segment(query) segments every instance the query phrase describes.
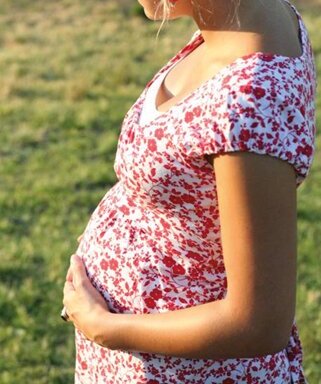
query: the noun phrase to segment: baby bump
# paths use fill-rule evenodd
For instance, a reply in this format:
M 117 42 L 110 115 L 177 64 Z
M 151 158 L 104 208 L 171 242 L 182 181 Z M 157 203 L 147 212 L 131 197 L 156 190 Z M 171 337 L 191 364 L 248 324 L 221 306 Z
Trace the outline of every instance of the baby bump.
M 81 257 L 85 265 L 88 276 L 92 283 L 103 295 L 107 301 L 110 309 L 119 312 L 132 309 L 138 279 L 141 272 L 140 270 L 141 264 L 139 256 L 143 247 L 143 242 L 138 241 L 136 224 L 141 220 L 141 215 L 138 209 L 127 203 L 124 196 L 109 194 L 103 198 L 93 213 L 86 227 L 81 240 L 75 253 Z M 115 188 L 112 192 L 115 193 L 119 190 Z
M 205 302 L 223 298 L 226 291 L 226 280 L 219 261 L 214 260 L 213 268 L 217 268 L 216 272 L 210 270 L 210 263 L 206 263 L 205 257 L 201 260 L 198 253 L 193 253 L 187 249 L 181 250 L 172 246 L 166 241 L 167 248 L 149 235 L 142 226 L 135 226 L 134 222 L 117 218 L 112 225 L 107 227 L 99 226 L 91 229 L 82 240 L 79 252 L 84 261 L 92 284 L 100 291 L 105 298 L 111 310 L 118 313 L 148 313 L 179 309 Z
M 185 228 L 180 228 L 179 223 L 164 215 L 160 215 L 148 210 L 140 208 L 126 193 L 121 183 L 117 183 L 103 198 L 93 213 L 85 230 L 81 241 L 76 252 L 83 260 L 87 269 L 87 273 L 92 283 L 104 296 L 111 310 L 116 312 L 139 313 L 144 313 L 178 309 L 217 299 L 223 298 L 226 291 L 226 279 L 223 262 L 220 252 L 219 244 L 204 241 Z

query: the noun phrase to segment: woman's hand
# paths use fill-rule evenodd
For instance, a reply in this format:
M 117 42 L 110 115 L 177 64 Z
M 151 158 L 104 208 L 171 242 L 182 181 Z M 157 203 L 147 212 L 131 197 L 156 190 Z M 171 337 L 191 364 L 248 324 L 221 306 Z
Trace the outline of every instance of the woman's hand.
M 81 234 L 77 239 L 78 244 L 82 239 L 83 237 L 83 234 Z
M 75 327 L 81 331 L 89 340 L 96 341 L 99 321 L 104 314 L 105 317 L 109 310 L 107 304 L 104 298 L 92 284 L 87 275 L 85 267 L 80 257 L 72 254 L 69 268 L 66 276 L 66 280 L 63 291 L 64 295 L 63 302 L 69 316 L 69 321 L 73 322 Z

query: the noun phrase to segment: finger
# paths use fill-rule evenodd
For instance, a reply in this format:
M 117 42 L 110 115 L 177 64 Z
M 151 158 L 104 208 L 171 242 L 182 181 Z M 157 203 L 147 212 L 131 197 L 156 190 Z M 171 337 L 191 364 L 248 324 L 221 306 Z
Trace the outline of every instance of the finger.
M 64 284 L 63 292 L 64 296 L 64 301 L 65 299 L 65 297 L 69 295 L 70 293 L 75 291 L 75 288 L 72 282 L 66 281 Z
M 80 257 L 76 255 L 72 255 L 71 258 L 71 262 L 73 281 L 74 286 L 78 288 L 87 285 L 88 281 L 88 278 L 84 264 L 80 258 Z
M 83 234 L 81 234 L 77 239 L 78 242 L 80 242 L 83 237 Z
M 73 267 L 69 266 L 66 277 L 66 281 L 73 282 L 72 269 L 72 268 Z

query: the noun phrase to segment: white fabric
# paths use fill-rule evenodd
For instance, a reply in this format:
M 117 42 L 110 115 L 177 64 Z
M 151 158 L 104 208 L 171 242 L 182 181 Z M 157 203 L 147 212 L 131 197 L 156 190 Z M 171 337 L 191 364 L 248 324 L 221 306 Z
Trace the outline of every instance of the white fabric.
M 176 62 L 174 66 L 170 67 L 159 76 L 151 85 L 147 90 L 146 97 L 143 104 L 141 113 L 139 121 L 141 125 L 145 125 L 149 123 L 164 112 L 156 110 L 156 97 L 159 89 L 164 79 L 169 72 L 169 70 L 172 70 L 182 58 Z

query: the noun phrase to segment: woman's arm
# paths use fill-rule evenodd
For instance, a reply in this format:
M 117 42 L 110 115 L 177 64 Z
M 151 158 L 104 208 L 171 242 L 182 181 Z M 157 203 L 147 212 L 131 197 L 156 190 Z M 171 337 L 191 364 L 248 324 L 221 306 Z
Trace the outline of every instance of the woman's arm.
M 214 161 L 220 217 L 223 252 L 228 284 L 228 293 L 224 299 L 180 310 L 154 314 L 118 314 L 106 312 L 97 320 L 96 335 L 96 342 L 109 348 L 154 353 L 179 357 L 211 359 L 249 357 L 275 353 L 285 348 L 289 338 L 295 312 L 296 290 L 296 189 L 294 168 L 286 162 L 269 156 L 245 152 L 235 152 L 217 156 Z

